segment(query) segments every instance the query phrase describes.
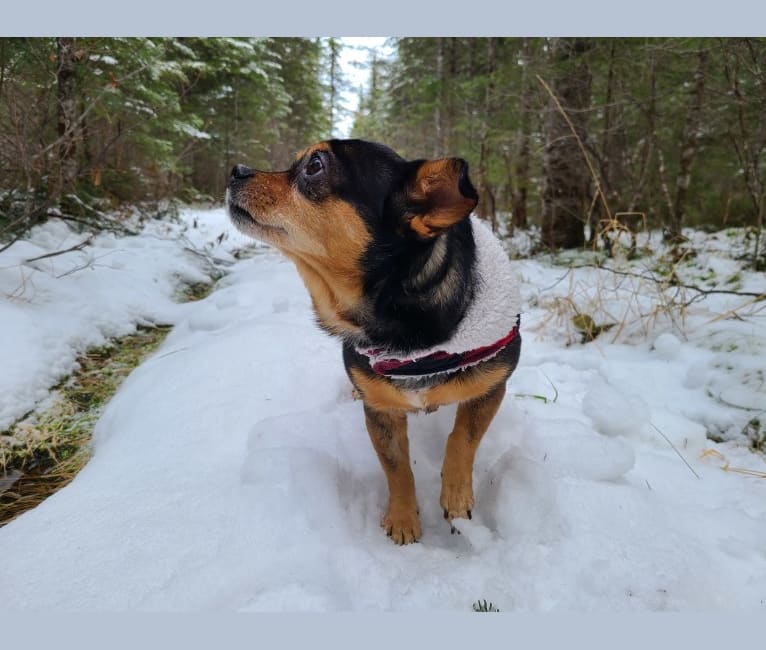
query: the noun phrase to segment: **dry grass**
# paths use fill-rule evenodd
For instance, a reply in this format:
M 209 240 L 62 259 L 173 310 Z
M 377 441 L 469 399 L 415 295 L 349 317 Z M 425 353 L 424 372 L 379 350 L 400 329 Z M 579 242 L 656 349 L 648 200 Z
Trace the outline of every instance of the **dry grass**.
M 757 316 L 766 309 L 766 293 L 733 291 L 719 282 L 712 288 L 685 283 L 681 278 L 696 271 L 689 261 L 693 253 L 687 249 L 684 253 L 673 247 L 661 255 L 647 256 L 639 268 L 635 263 L 628 266 L 617 260 L 588 259 L 591 253 L 579 252 L 572 258 L 553 260 L 566 269 L 553 285 L 542 289 L 538 304 L 546 309 L 548 316 L 537 326 L 544 329 L 550 325 L 566 331 L 567 343 L 587 343 L 609 332 L 608 341 L 646 340 L 657 329 L 670 329 L 683 335 L 687 332 L 687 321 L 691 315 L 702 316 L 710 323 L 724 319 L 742 319 Z M 704 302 L 711 295 L 725 295 L 739 299 L 739 304 L 724 309 L 720 304 Z M 569 283 L 564 293 L 560 290 L 553 296 L 551 290 L 565 283 Z
M 160 345 L 171 327 L 164 325 L 152 327 L 139 327 L 134 334 L 114 340 L 107 346 L 91 349 L 78 359 L 78 370 L 52 389 L 48 399 L 5 431 L 0 431 L 0 527 L 38 504 L 46 498 L 69 483 L 89 460 L 92 431 L 104 407 L 130 372 Z M 212 292 L 213 283 L 184 283 L 180 278 L 175 298 L 179 303 L 201 300 Z M 210 261 L 210 276 L 217 280 L 223 273 Z
M 117 340 L 105 347 L 92 349 L 78 359 L 79 369 L 52 391 L 51 399 L 35 412 L 25 417 L 0 434 L 0 478 L 18 477 L 9 488 L 0 493 L 0 525 L 4 524 L 28 509 L 37 505 L 48 496 L 70 482 L 90 458 L 89 445 L 93 428 L 103 408 L 127 376 L 144 358 L 158 347 L 169 331 L 169 327 L 140 328 L 136 333 Z
M 569 283 L 568 294 L 551 298 L 548 303 L 550 318 L 567 329 L 569 342 L 588 342 L 608 332 L 610 342 L 636 337 L 647 338 L 657 326 L 670 324 L 678 331 L 684 331 L 688 310 L 689 297 L 688 290 L 673 284 L 671 272 L 663 281 L 620 275 L 607 268 L 596 269 L 585 277 L 576 275 L 571 267 L 566 273 Z
M 727 472 L 730 472 L 762 479 L 766 479 L 766 472 L 744 468 L 732 467 L 728 459 L 722 454 L 716 450 L 712 449 L 707 449 L 702 452 L 700 457 L 703 459 L 708 459 L 715 458 L 721 462 L 720 469 Z
M 748 307 L 765 299 L 766 294 L 749 294 L 720 290 L 709 291 L 685 284 L 679 280 L 678 268 L 694 255 L 692 250 L 679 242 L 657 261 L 661 266 L 641 274 L 594 264 L 582 264 L 599 269 L 585 278 L 576 279 L 572 265 L 559 282 L 569 279 L 569 290 L 566 296 L 553 298 L 544 304 L 549 314 L 548 322 L 553 321 L 566 329 L 570 343 L 592 341 L 606 332 L 611 332 L 611 342 L 638 336 L 645 338 L 659 325 L 670 326 L 677 331 L 684 332 L 689 307 L 711 293 L 728 293 L 740 295 L 746 302 L 718 318 L 737 316 Z M 548 94 L 568 126 L 590 174 L 594 189 L 590 214 L 599 202 L 605 217 L 595 224 L 594 248 L 603 240 L 606 253 L 613 257 L 623 234 L 630 236 L 628 259 L 637 255 L 636 236 L 640 228 L 647 232 L 646 213 L 639 211 L 613 213 L 603 189 L 600 175 L 567 112 L 550 86 L 543 78 L 537 75 L 538 80 Z

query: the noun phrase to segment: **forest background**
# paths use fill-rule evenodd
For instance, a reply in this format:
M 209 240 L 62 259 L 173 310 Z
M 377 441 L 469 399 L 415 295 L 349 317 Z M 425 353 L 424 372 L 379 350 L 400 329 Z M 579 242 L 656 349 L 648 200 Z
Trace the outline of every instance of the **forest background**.
M 458 155 L 467 159 L 481 200 L 477 211 L 497 228 L 539 227 L 541 247 L 566 248 L 600 244 L 600 232 L 623 228 L 661 228 L 668 239 L 681 239 L 683 226 L 714 229 L 743 225 L 753 230 L 751 260 L 756 269 L 764 266 L 760 236 L 766 204 L 766 40 L 757 38 L 391 38 L 387 42 L 388 57 L 371 48 L 364 64 L 369 83 L 353 89 L 340 64 L 345 42 L 337 38 L 0 38 L 0 251 L 34 225 L 53 217 L 94 227 L 117 227 L 113 215 L 123 207 L 137 205 L 161 215 L 168 202 L 220 202 L 231 166 L 239 161 L 265 169 L 287 167 L 293 154 L 316 139 L 346 135 L 384 142 L 409 159 Z M 343 99 L 349 90 L 360 95 L 351 115 Z M 350 133 L 338 132 L 342 122 L 351 124 Z

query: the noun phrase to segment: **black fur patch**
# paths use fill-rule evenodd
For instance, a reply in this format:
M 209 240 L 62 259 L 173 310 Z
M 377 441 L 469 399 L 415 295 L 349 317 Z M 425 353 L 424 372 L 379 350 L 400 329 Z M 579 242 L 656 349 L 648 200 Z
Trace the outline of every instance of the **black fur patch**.
M 371 234 L 371 242 L 362 259 L 366 311 L 361 323 L 371 345 L 389 347 L 404 351 L 433 346 L 450 338 L 473 298 L 475 247 L 470 221 L 466 219 L 456 224 L 443 234 L 444 258 L 426 283 L 414 289 L 411 282 L 428 262 L 439 238 L 424 240 L 411 231 L 407 222 L 412 212 L 408 191 L 423 160 L 406 161 L 388 147 L 359 140 L 331 140 L 327 176 L 333 194 L 355 207 Z M 475 197 L 476 193 L 467 175 L 467 164 L 463 165 L 459 180 L 459 189 L 466 197 Z

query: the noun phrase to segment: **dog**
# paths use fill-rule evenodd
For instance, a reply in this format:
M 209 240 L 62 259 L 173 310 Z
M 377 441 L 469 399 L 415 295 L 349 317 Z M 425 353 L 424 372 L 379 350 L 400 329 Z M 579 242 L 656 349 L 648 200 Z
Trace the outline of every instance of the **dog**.
M 390 500 L 381 524 L 392 541 L 403 545 L 418 541 L 422 535 L 407 433 L 407 413 L 434 410 L 445 404 L 458 403 L 455 424 L 447 439 L 441 474 L 440 504 L 454 534 L 453 518 L 471 518 L 474 501 L 472 479 L 474 458 L 480 442 L 504 398 L 507 381 L 519 361 L 520 350 L 518 285 L 505 252 L 490 230 L 471 214 L 479 200 L 468 174 L 468 163 L 460 158 L 406 160 L 385 145 L 359 140 L 331 140 L 316 144 L 297 154 L 289 170 L 277 172 L 256 171 L 240 163 L 233 168 L 225 197 L 230 218 L 240 231 L 275 247 L 294 263 L 309 293 L 319 327 L 342 340 L 345 370 L 363 404 L 367 430 L 387 480 Z

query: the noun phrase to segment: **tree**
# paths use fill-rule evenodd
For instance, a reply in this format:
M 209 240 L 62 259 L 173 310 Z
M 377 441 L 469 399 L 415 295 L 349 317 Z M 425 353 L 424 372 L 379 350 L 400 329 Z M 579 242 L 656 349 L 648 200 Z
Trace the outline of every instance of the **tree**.
M 326 40 L 325 47 L 325 82 L 326 102 L 329 113 L 329 120 L 331 135 L 335 137 L 337 124 L 347 113 L 347 108 L 342 99 L 344 93 L 349 86 L 340 64 L 340 58 L 344 45 L 336 38 L 331 37 Z
M 320 39 L 292 38 L 272 39 L 272 51 L 279 65 L 279 75 L 284 93 L 288 99 L 289 112 L 283 116 L 274 116 L 269 125 L 278 137 L 271 147 L 271 161 L 273 167 L 283 169 L 291 162 L 295 153 L 314 141 L 328 137 L 331 129 L 329 113 L 325 104 L 320 77 L 320 71 L 322 51 Z
M 103 210 L 119 203 L 176 198 L 222 197 L 232 164 L 242 161 L 267 168 L 288 163 L 295 151 L 330 132 L 321 79 L 321 43 L 316 39 L 210 38 L 60 38 L 0 39 L 0 238 L 50 217 L 58 204 L 68 214 L 97 228 L 103 220 Z
M 479 201 L 476 212 L 481 216 L 490 219 L 493 230 L 497 229 L 495 205 L 495 198 L 488 177 L 488 160 L 490 156 L 490 130 L 489 123 L 492 115 L 495 90 L 495 76 L 497 65 L 497 50 L 495 38 L 487 38 L 487 56 L 488 62 L 487 66 L 485 94 L 481 127 L 480 146 L 478 167 Z
M 694 85 L 689 97 L 687 112 L 680 155 L 679 170 L 676 181 L 676 193 L 670 220 L 668 234 L 671 239 L 677 241 L 680 237 L 686 209 L 686 204 L 691 178 L 692 166 L 697 154 L 705 85 L 708 61 L 708 52 L 701 47 L 697 54 L 697 65 L 694 75 Z
M 56 38 L 58 66 L 56 77 L 57 83 L 57 130 L 59 138 L 57 147 L 58 161 L 57 177 L 52 192 L 54 200 L 59 198 L 65 189 L 69 188 L 76 179 L 78 170 L 77 154 L 81 144 L 82 134 L 77 113 L 77 94 L 76 61 L 82 55 L 75 51 L 75 38 Z
M 559 71 L 552 85 L 553 92 L 558 100 L 558 104 L 551 99 L 546 120 L 546 144 L 543 158 L 544 172 L 542 224 L 542 241 L 549 248 L 572 248 L 584 245 L 584 207 L 587 199 L 589 178 L 587 167 L 583 159 L 582 144 L 587 141 L 587 110 L 590 104 L 591 73 L 583 57 L 591 45 L 583 39 L 562 38 L 553 40 L 550 57 L 558 64 Z
M 736 111 L 726 112 L 726 133 L 734 149 L 754 215 L 755 234 L 753 244 L 752 265 L 757 270 L 764 270 L 766 263 L 762 260 L 761 239 L 766 207 L 766 114 L 763 109 L 766 104 L 766 44 L 760 39 L 737 39 L 724 49 L 724 71 L 730 94 L 734 99 Z
M 389 141 L 387 119 L 387 107 L 388 95 L 386 91 L 388 83 L 388 62 L 377 57 L 377 52 L 373 50 L 369 54 L 370 81 L 367 90 L 360 88 L 359 104 L 355 115 L 351 133 L 351 137 L 381 142 Z
M 532 39 L 524 37 L 519 60 L 521 69 L 520 90 L 520 114 L 519 123 L 515 133 L 516 145 L 514 153 L 515 163 L 510 160 L 510 146 L 506 151 L 506 164 L 509 178 L 515 177 L 515 183 L 509 183 L 510 193 L 510 205 L 513 228 L 526 228 L 528 224 L 527 215 L 527 199 L 530 180 L 530 147 L 532 120 L 532 98 L 533 94 L 530 67 L 532 63 Z

